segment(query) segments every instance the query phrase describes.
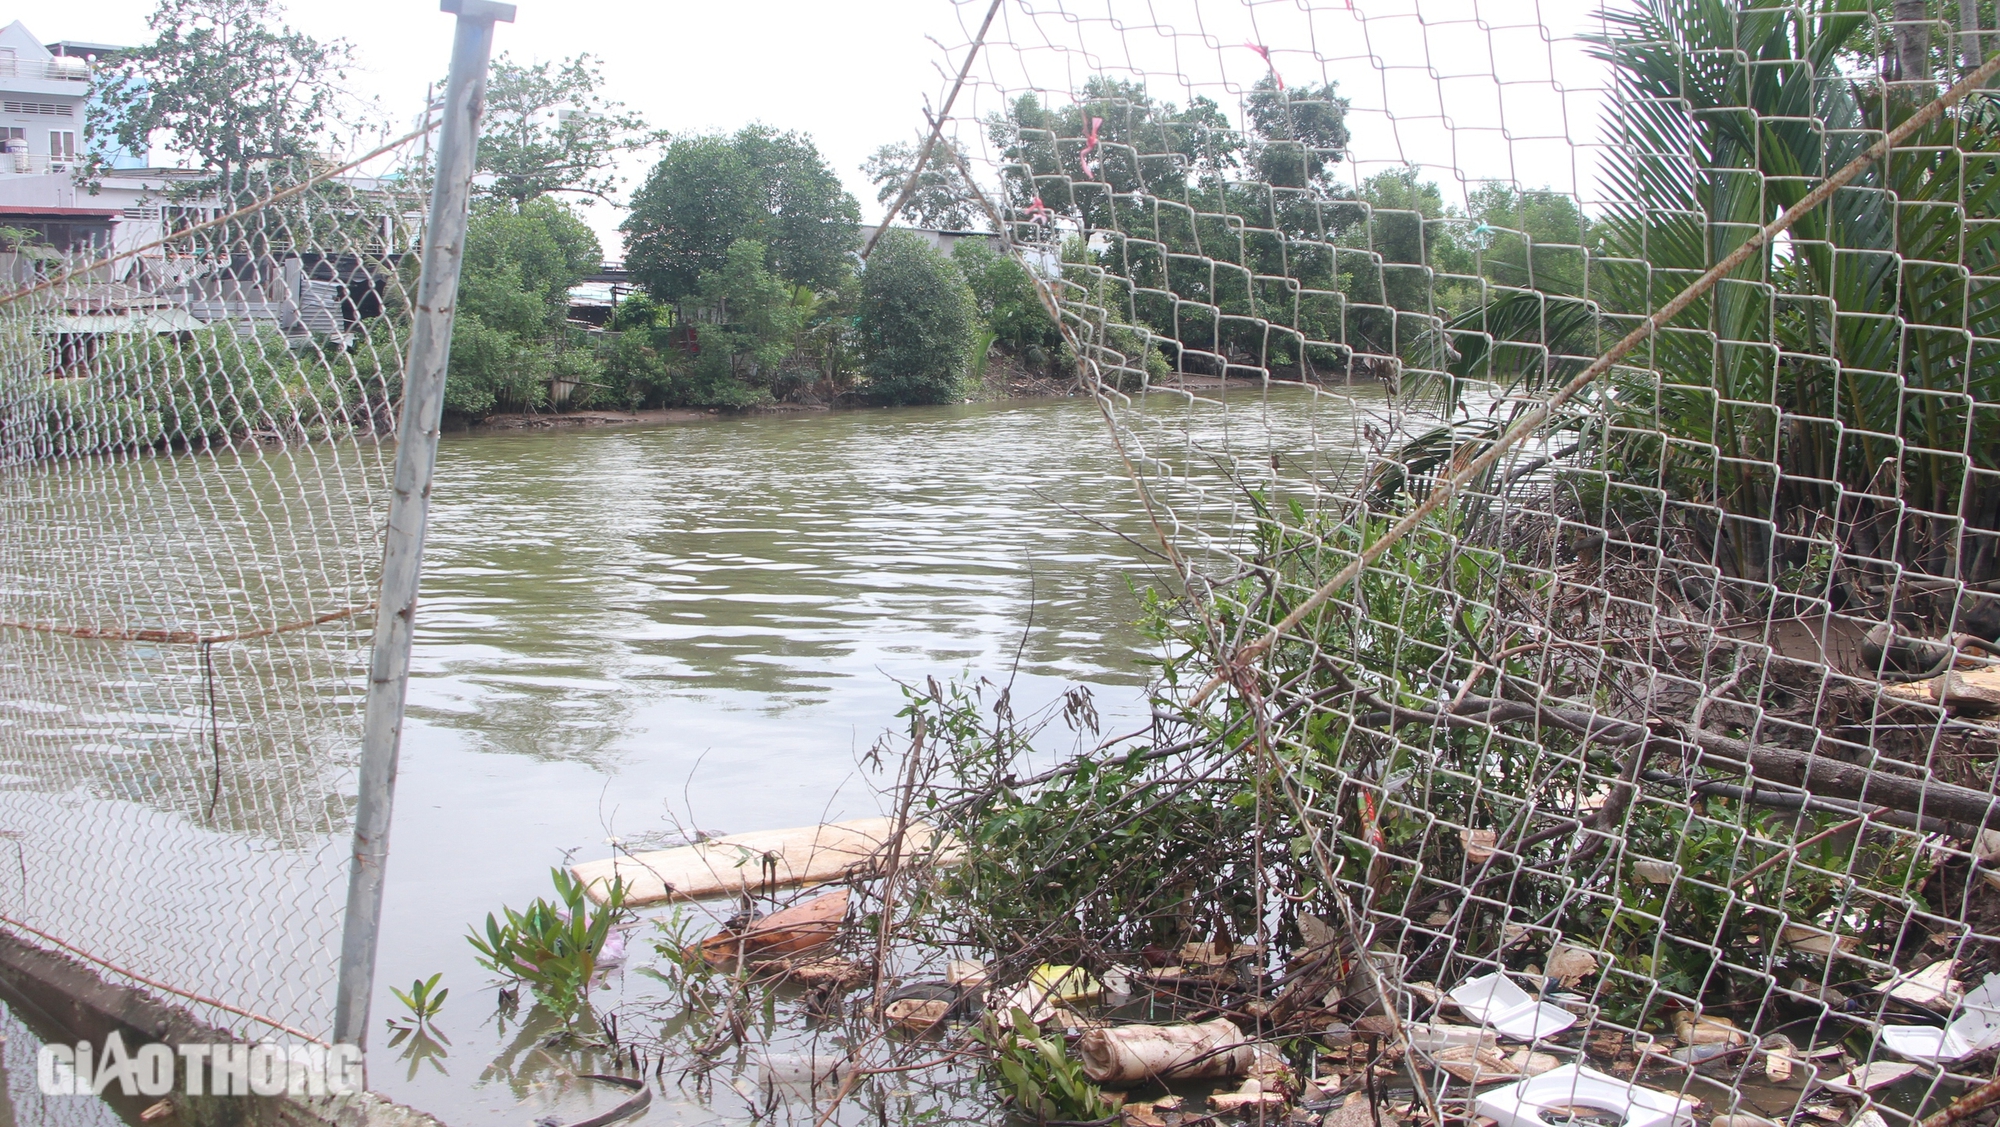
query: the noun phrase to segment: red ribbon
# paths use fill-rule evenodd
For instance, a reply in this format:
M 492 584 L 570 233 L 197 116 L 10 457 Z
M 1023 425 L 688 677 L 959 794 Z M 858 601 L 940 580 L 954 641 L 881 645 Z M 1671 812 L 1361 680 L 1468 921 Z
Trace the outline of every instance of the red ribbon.
M 1099 128 L 1102 123 L 1102 118 L 1092 117 L 1089 121 L 1086 142 L 1080 154 L 1080 166 L 1087 177 L 1095 177 L 1089 158 L 1091 153 L 1099 146 Z
M 1247 41 L 1244 45 L 1258 54 L 1265 62 L 1279 90 L 1285 89 L 1285 83 L 1272 62 L 1269 48 L 1257 43 Z

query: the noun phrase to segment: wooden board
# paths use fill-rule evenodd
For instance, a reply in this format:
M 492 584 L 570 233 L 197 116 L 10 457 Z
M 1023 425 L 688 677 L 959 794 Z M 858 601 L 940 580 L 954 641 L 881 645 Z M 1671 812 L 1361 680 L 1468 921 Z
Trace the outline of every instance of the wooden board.
M 849 889 L 844 887 L 757 919 L 740 932 L 725 931 L 699 942 L 699 954 L 712 965 L 720 965 L 741 955 L 747 960 L 758 960 L 808 951 L 831 942 L 836 938 L 846 915 L 850 896 Z
M 603 902 L 614 875 L 626 881 L 626 904 L 639 907 L 671 900 L 692 900 L 837 880 L 853 871 L 873 868 L 886 853 L 886 844 L 893 831 L 894 819 L 884 817 L 796 828 L 723 836 L 692 845 L 572 865 L 571 873 L 585 885 L 594 901 Z M 931 851 L 937 835 L 929 825 L 913 821 L 906 830 L 903 849 L 906 857 Z

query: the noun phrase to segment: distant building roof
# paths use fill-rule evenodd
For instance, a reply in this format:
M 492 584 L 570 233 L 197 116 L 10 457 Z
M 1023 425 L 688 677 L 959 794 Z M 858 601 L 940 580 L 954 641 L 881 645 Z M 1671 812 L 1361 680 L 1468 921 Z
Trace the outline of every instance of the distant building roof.
M 13 218 L 41 218 L 98 219 L 111 220 L 122 216 L 122 210 L 112 209 L 42 206 L 27 206 L 0 204 L 0 219 Z
M 119 55 L 131 49 L 125 46 L 70 40 L 47 43 L 46 48 L 54 55 L 72 57 L 106 57 Z

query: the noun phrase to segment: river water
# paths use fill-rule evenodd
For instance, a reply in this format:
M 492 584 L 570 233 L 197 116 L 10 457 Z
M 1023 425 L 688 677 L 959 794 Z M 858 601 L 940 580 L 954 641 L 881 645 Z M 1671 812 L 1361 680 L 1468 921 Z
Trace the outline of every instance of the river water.
M 903 705 L 899 682 L 949 676 L 1011 680 L 1023 713 L 1076 682 L 1091 686 L 1107 733 L 1144 726 L 1144 650 L 1133 587 L 1164 584 L 1148 524 L 1098 408 L 1080 399 L 724 419 L 643 429 L 449 436 L 440 450 L 378 975 L 384 987 L 441 971 L 454 991 L 441 1025 L 454 1040 L 446 1073 L 373 1063 L 370 1081 L 391 1095 L 459 1122 L 527 1122 L 516 1086 L 480 1074 L 508 1034 L 489 1018 L 494 996 L 463 938 L 467 923 L 546 892 L 550 865 L 610 855 L 611 836 L 634 846 L 689 830 L 737 832 L 877 814 L 880 780 L 857 765 Z M 1201 474 L 1221 452 L 1267 468 L 1272 452 L 1302 471 L 1344 460 L 1353 447 L 1354 411 L 1338 398 L 1235 392 L 1226 407 L 1155 394 L 1134 411 L 1146 449 Z M 378 988 L 378 1016 L 400 1008 Z
M 712 419 L 663 426 L 447 435 L 439 452 L 389 864 L 368 1078 L 383 1092 L 457 1124 L 574 1120 L 582 1109 L 545 1089 L 518 1027 L 496 1020 L 496 986 L 464 940 L 470 924 L 549 892 L 550 867 L 706 833 L 740 832 L 875 815 L 886 783 L 862 762 L 903 706 L 902 682 L 957 678 L 1009 684 L 1019 714 L 1086 684 L 1107 733 L 1144 727 L 1146 651 L 1134 589 L 1172 586 L 1126 468 L 1137 464 L 1178 507 L 1158 517 L 1227 529 L 1245 501 L 1217 466 L 1229 460 L 1242 476 L 1329 479 L 1351 463 L 1357 425 L 1380 401 L 1248 388 L 1210 402 L 1157 393 L 1121 412 L 1123 455 L 1096 404 L 1075 399 Z M 45 882 L 11 895 L 44 926 L 189 986 L 315 1025 L 329 996 L 344 884 L 346 804 L 365 632 L 350 618 L 316 630 L 200 649 L 14 633 L 21 686 L 0 714 L 19 759 L 0 797 L 26 870 L 100 873 L 103 897 L 77 901 Z M 366 600 L 366 556 L 382 464 L 373 448 L 306 446 L 279 455 L 176 455 L 54 465 L 11 479 L 7 567 L 40 586 L 8 594 L 32 621 L 210 623 L 247 606 L 279 622 Z M 388 989 L 440 971 L 451 995 L 438 1025 L 452 1042 L 441 1059 L 400 1061 L 380 1023 L 402 1011 Z M 742 1110 L 668 1098 L 648 1122 L 740 1120 Z M 49 561 L 99 559 L 80 585 Z M 216 609 L 177 603 L 213 585 Z

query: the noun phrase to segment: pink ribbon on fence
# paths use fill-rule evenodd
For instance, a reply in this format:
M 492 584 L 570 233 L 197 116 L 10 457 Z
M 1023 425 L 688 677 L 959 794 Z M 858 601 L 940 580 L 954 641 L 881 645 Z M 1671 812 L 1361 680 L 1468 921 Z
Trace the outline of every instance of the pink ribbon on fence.
M 1244 45 L 1258 54 L 1265 62 L 1279 90 L 1285 89 L 1285 84 L 1282 77 L 1276 69 L 1271 58 L 1270 49 L 1258 43 L 1246 41 Z
M 1086 142 L 1080 154 L 1080 167 L 1086 176 L 1094 179 L 1096 175 L 1089 158 L 1091 154 L 1099 145 L 1099 129 L 1102 123 L 1102 118 L 1092 116 L 1089 120 Z

